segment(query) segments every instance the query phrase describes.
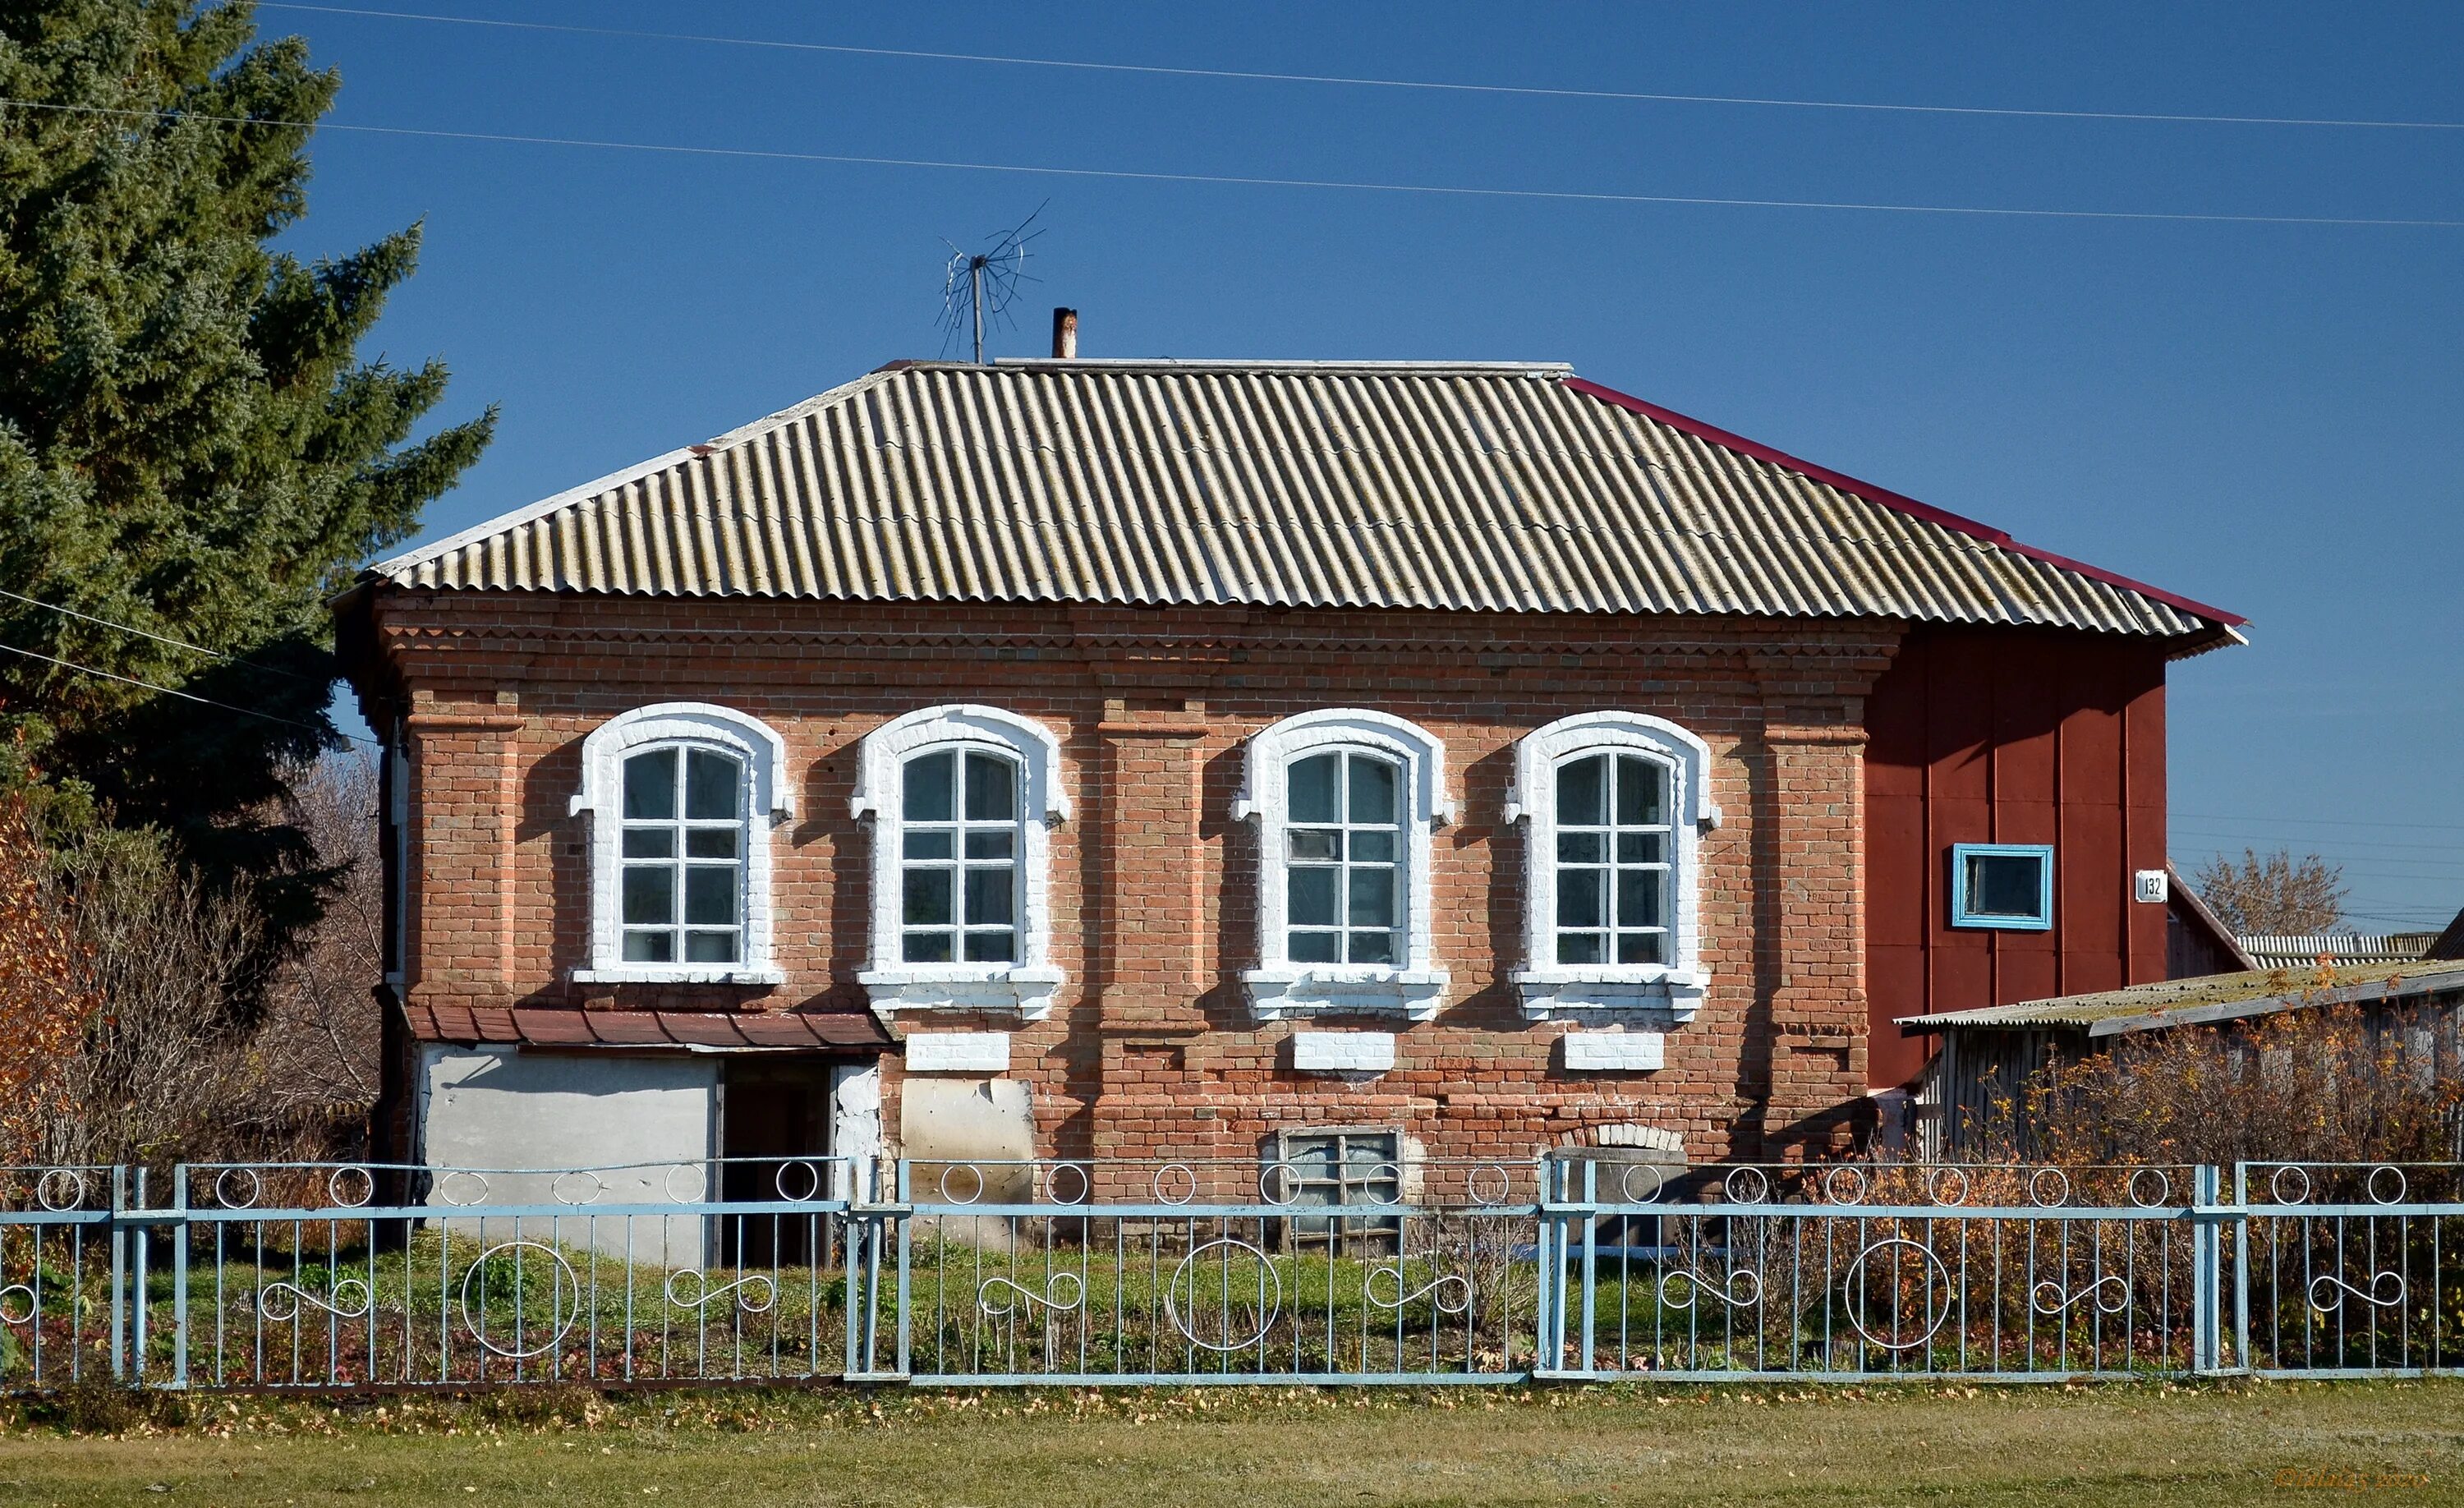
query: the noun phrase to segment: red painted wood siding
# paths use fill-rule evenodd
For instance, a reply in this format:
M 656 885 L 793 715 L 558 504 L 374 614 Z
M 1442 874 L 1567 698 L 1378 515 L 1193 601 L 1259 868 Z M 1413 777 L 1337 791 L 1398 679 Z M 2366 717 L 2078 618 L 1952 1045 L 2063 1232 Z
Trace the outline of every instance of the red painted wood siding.
M 1924 1066 L 1930 1043 L 1900 1034 L 1899 1017 L 2120 987 L 2167 977 L 2166 907 L 2132 901 L 2134 871 L 2165 865 L 2165 667 L 2161 645 L 2036 631 L 1916 627 L 1867 701 L 1869 1083 L 1876 1088 L 1907 1084 Z M 2051 932 L 1955 929 L 1949 926 L 1949 850 L 1958 842 L 2053 843 L 2057 897 Z

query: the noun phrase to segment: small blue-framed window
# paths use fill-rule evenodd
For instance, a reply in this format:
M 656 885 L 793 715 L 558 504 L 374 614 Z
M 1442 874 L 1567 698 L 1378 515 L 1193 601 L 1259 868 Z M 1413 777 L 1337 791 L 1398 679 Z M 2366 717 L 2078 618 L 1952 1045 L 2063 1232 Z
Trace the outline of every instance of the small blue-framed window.
M 2052 845 L 1962 843 L 1951 846 L 1951 925 L 1958 928 L 2025 930 L 2051 930 L 2055 854 Z

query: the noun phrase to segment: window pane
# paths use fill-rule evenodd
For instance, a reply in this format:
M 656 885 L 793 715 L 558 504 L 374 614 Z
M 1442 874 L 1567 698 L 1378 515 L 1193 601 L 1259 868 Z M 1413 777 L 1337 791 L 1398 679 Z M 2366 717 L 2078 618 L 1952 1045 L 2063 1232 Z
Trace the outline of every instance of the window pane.
M 1354 824 L 1393 824 L 1397 820 L 1397 768 L 1384 760 L 1354 753 L 1350 758 L 1350 806 L 1348 820 Z
M 951 820 L 954 810 L 955 753 L 945 752 L 912 759 L 904 766 L 902 814 L 906 821 L 935 821 Z
M 1665 822 L 1664 768 L 1654 762 L 1631 755 L 1619 755 L 1618 762 L 1617 803 L 1619 825 L 1658 825 Z
M 1660 932 L 1625 933 L 1618 940 L 1618 962 L 1626 964 L 1664 963 L 1663 951 L 1664 934 Z
M 1396 861 L 1397 836 L 1393 829 L 1357 832 L 1352 835 L 1352 858 L 1357 863 L 1391 863 Z
M 910 963 L 952 961 L 952 935 L 946 931 L 908 931 L 903 936 L 902 960 Z
M 1656 863 L 1664 862 L 1665 834 L 1658 833 L 1620 833 L 1617 837 L 1617 862 L 1624 863 Z
M 1595 863 L 1602 862 L 1604 857 L 1604 841 L 1602 833 L 1561 833 L 1558 837 L 1558 861 L 1567 863 Z
M 966 817 L 970 820 L 1013 820 L 1017 814 L 1017 768 L 1012 762 L 1000 756 L 972 752 L 967 757 Z
M 2043 896 L 2042 876 L 2043 859 L 2035 855 L 1970 855 L 1968 859 L 1968 912 L 1978 915 L 2035 918 L 2040 915 Z
M 1558 933 L 1558 962 L 1562 964 L 1595 964 L 1603 962 L 1603 934 L 1595 932 L 1570 932 Z
M 623 835 L 623 855 L 627 858 L 671 858 L 674 854 L 674 829 L 663 828 L 627 828 Z
M 688 830 L 686 840 L 686 854 L 693 858 L 733 860 L 737 857 L 738 829 L 733 827 Z
M 995 931 L 969 931 L 965 938 L 965 953 L 967 960 L 978 962 L 1014 962 L 1014 933 L 1005 929 Z
M 686 817 L 702 820 L 734 820 L 740 815 L 742 764 L 734 757 L 708 750 L 693 750 L 688 754 L 686 788 Z
M 674 920 L 674 870 L 668 865 L 636 865 L 625 867 L 623 878 L 623 920 L 629 925 L 650 925 L 672 924 Z
M 952 833 L 946 830 L 934 831 L 909 831 L 903 837 L 903 856 L 909 860 L 948 860 L 954 856 L 954 842 Z
M 1395 874 L 1390 868 L 1357 869 L 1350 873 L 1348 924 L 1354 927 L 1391 928 L 1394 924 Z
M 1558 874 L 1557 925 L 1562 928 L 1597 928 L 1606 925 L 1605 891 L 1607 879 L 1606 871 L 1583 869 L 1561 869 Z
M 1350 933 L 1349 961 L 1355 963 L 1370 963 L 1386 964 L 1394 962 L 1394 937 L 1392 931 L 1356 931 Z
M 1296 822 L 1331 822 L 1339 820 L 1335 796 L 1339 755 L 1322 754 L 1294 762 L 1289 769 L 1288 780 L 1289 820 Z
M 694 962 L 732 963 L 737 961 L 737 936 L 733 930 L 723 931 L 695 931 L 687 933 L 687 960 Z
M 1287 829 L 1288 857 L 1294 861 L 1312 862 L 1333 862 L 1341 858 L 1341 833 L 1330 829 Z
M 966 857 L 972 860 L 1008 860 L 1013 856 L 1015 833 L 1010 828 L 967 833 L 965 847 Z
M 1008 925 L 1014 921 L 1013 902 L 1014 886 L 1013 871 L 1007 865 L 998 868 L 971 868 L 965 873 L 965 922 L 971 926 Z
M 954 922 L 954 874 L 948 869 L 909 869 L 904 874 L 902 920 L 908 926 L 946 926 Z
M 1294 962 L 1338 962 L 1339 933 L 1329 931 L 1295 931 L 1290 934 L 1289 953 Z
M 1287 871 L 1288 921 L 1295 926 L 1331 926 L 1336 923 L 1336 870 L 1325 868 L 1294 868 Z
M 1600 825 L 1605 820 L 1605 791 L 1608 759 L 1606 755 L 1595 755 L 1561 765 L 1557 771 L 1557 820 L 1560 823 L 1573 825 Z
M 623 814 L 626 819 L 672 819 L 675 814 L 675 791 L 678 750 L 665 749 L 633 755 L 625 762 Z
M 736 921 L 737 869 L 733 866 L 693 865 L 687 869 L 685 886 L 685 920 L 688 924 L 703 926 L 732 926 Z
M 1620 870 L 1618 874 L 1617 914 L 1618 927 L 1645 927 L 1661 925 L 1661 871 L 1654 870 Z
M 624 959 L 628 962 L 673 962 L 673 934 L 668 930 L 653 931 L 627 931 L 624 940 Z

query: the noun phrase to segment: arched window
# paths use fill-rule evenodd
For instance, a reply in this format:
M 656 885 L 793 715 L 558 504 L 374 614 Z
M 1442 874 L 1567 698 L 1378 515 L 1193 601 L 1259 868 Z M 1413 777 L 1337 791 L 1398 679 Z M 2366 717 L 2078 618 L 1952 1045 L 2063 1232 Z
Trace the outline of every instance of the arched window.
M 957 706 L 929 709 L 895 719 L 866 737 L 860 755 L 860 785 L 852 810 L 876 820 L 870 966 L 859 975 L 877 1009 L 1011 1010 L 1030 1018 L 1047 1012 L 1064 975 L 1050 961 L 1047 888 L 1048 827 L 1066 818 L 1057 739 L 1039 724 L 996 708 Z
M 1516 748 L 1516 785 L 1506 817 L 1526 822 L 1525 965 L 1512 973 L 1527 1014 L 1539 1018 L 1639 1009 L 1683 1020 L 1701 1000 L 1705 980 L 1700 965 L 1697 832 L 1719 820 L 1707 791 L 1709 751 L 1700 738 L 1672 722 L 1639 713 L 1602 711 L 1560 719 L 1526 736 Z
M 1453 815 L 1444 793 L 1443 747 L 1433 735 L 1402 719 L 1373 710 L 1335 709 L 1289 716 L 1252 736 L 1247 745 L 1247 785 L 1235 815 L 1259 823 L 1259 962 L 1242 974 L 1256 1013 L 1266 1017 L 1336 1012 L 1393 1011 L 1418 1018 L 1435 1014 L 1448 978 L 1435 964 L 1430 903 L 1431 831 Z
M 592 960 L 574 976 L 584 982 L 686 982 L 777 983 L 784 976 L 772 964 L 769 828 L 792 814 L 782 775 L 784 741 L 761 721 L 725 708 L 674 702 L 635 710 L 605 723 L 583 739 L 583 780 L 570 810 L 591 817 Z

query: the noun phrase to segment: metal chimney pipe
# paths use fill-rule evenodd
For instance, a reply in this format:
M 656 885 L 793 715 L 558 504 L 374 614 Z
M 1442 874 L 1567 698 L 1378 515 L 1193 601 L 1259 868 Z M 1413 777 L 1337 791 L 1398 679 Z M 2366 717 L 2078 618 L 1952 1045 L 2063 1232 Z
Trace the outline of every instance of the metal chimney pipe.
M 1051 356 L 1057 360 L 1073 360 L 1077 357 L 1078 312 L 1068 308 L 1055 308 L 1053 312 Z

